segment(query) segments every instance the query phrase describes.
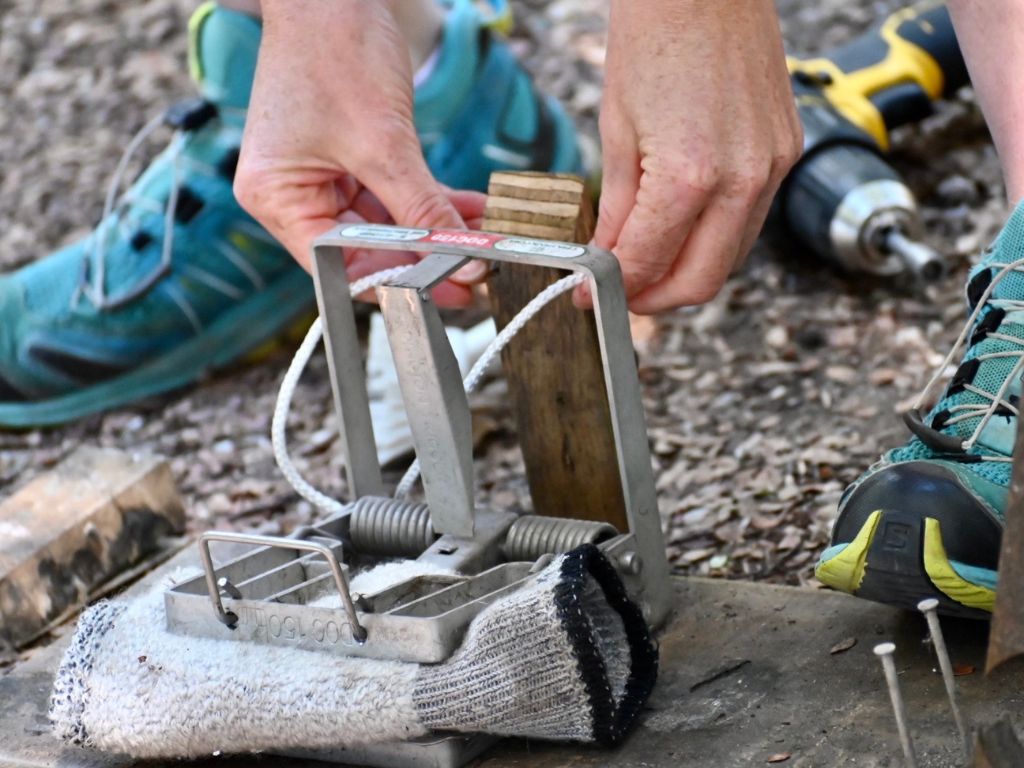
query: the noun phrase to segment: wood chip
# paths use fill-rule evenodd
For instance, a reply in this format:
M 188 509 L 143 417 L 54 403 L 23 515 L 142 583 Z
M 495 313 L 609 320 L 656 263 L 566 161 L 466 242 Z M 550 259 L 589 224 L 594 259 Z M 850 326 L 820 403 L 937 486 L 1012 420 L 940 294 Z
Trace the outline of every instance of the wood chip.
M 834 655 L 842 653 L 851 649 L 857 644 L 857 639 L 854 637 L 848 637 L 838 642 L 830 648 L 830 654 Z

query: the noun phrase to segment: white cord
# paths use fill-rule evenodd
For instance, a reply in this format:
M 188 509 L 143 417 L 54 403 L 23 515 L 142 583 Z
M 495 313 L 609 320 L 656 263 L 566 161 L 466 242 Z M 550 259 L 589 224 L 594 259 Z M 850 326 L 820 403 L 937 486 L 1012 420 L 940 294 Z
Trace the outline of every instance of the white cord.
M 322 337 L 322 320 L 318 317 L 311 326 L 288 368 L 280 386 L 272 421 L 271 436 L 275 459 L 284 477 L 300 497 L 329 514 L 338 514 L 346 506 L 318 490 L 305 479 L 293 464 L 287 449 L 286 426 L 295 389 L 304 370 Z M 563 278 L 549 286 L 532 299 L 492 341 L 464 378 L 464 384 L 467 394 L 474 392 L 491 362 L 523 327 L 545 306 L 556 298 L 584 282 L 587 277 L 581 272 Z M 350 284 L 350 294 L 355 296 L 389 281 L 411 267 L 405 266 L 380 271 Z M 420 474 L 418 458 L 409 468 L 396 489 L 396 497 L 401 498 L 409 494 Z
M 286 430 L 292 399 L 299 380 L 312 355 L 322 339 L 322 320 L 318 317 L 312 324 L 289 366 L 281 384 L 275 405 L 271 428 L 272 446 L 276 462 L 285 478 L 298 495 L 330 515 L 338 514 L 345 506 L 335 499 L 321 492 L 305 479 L 294 465 L 288 452 Z M 396 277 L 411 267 L 407 265 L 380 271 L 358 280 L 350 285 L 351 296 L 357 296 Z
M 985 428 L 1000 407 L 1018 416 L 1018 407 L 1004 399 L 1012 383 L 1024 368 L 1024 349 L 1011 350 L 977 355 L 974 359 L 981 361 L 1004 357 L 1018 358 L 1017 362 L 1005 378 L 997 393 L 993 395 L 969 383 L 964 385 L 964 389 L 988 401 L 984 403 L 970 403 L 952 406 L 948 409 L 951 417 L 945 420 L 946 426 L 975 418 L 982 417 L 969 437 L 961 442 L 961 448 L 965 451 L 969 450 L 978 442 Z M 977 319 L 986 306 L 1001 308 L 1008 313 L 1021 311 L 1024 307 L 1024 302 L 1010 299 L 992 299 L 993 294 L 998 285 L 1011 274 L 1024 272 L 1024 259 L 1018 259 L 1008 263 L 993 263 L 987 266 L 998 270 L 976 303 L 963 329 L 951 349 L 912 406 L 915 410 L 922 408 L 933 387 L 941 378 L 973 330 Z M 991 332 L 987 335 L 1020 346 L 1024 345 L 1019 338 Z M 1012 457 L 986 455 L 981 456 L 981 461 L 999 461 L 1012 463 Z
M 98 304 L 103 304 L 105 300 L 105 273 L 105 253 L 108 237 L 107 227 L 119 195 L 129 163 L 149 136 L 164 124 L 165 118 L 164 113 L 153 118 L 140 129 L 130 141 L 119 161 L 107 190 L 100 224 L 95 234 L 93 251 L 96 268 L 93 290 L 94 301 Z M 173 212 L 173 208 L 168 206 Z
M 467 395 L 475 391 L 490 364 L 511 340 L 540 310 L 554 299 L 586 281 L 583 273 L 574 273 L 555 282 L 540 292 L 526 305 L 515 316 L 490 343 L 465 377 L 463 383 Z M 401 499 L 408 496 L 420 475 L 420 465 L 418 457 L 410 466 L 396 488 L 395 497 Z

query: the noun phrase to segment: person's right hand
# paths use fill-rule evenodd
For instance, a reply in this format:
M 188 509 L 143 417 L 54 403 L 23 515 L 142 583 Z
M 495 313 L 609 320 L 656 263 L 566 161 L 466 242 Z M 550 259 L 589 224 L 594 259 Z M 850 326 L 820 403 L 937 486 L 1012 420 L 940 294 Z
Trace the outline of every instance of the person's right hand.
M 482 217 L 484 195 L 450 190 L 436 182 L 426 164 L 413 122 L 413 89 L 409 50 L 394 21 L 390 0 L 263 0 L 264 29 L 234 189 L 240 204 L 269 230 L 307 270 L 313 240 L 340 222 L 391 223 L 417 228 L 463 228 L 466 221 Z M 460 305 L 471 301 L 469 284 L 483 277 L 487 265 L 473 262 L 433 292 L 439 304 Z M 386 267 L 415 261 L 412 254 L 381 252 L 346 253 L 351 281 Z
M 604 97 L 601 112 L 604 177 L 595 242 L 618 255 L 631 311 L 646 314 L 710 300 L 745 256 L 758 235 L 778 186 L 802 150 L 801 127 L 797 117 L 775 10 L 771 0 L 612 0 Z M 590 299 L 580 290 L 576 302 L 586 305 Z

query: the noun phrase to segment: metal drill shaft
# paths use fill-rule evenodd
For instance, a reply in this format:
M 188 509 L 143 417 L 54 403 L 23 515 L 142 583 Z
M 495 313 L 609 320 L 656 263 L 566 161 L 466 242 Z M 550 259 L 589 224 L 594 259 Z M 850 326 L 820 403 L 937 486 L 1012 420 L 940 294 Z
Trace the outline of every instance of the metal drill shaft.
M 925 283 L 936 282 L 945 275 L 945 264 L 940 254 L 929 246 L 911 239 L 903 232 L 895 227 L 886 233 L 883 241 L 885 250 L 898 256 L 909 272 Z
M 965 754 L 969 755 L 972 750 L 967 728 L 963 719 L 956 700 L 956 690 L 954 674 L 937 612 L 938 600 L 933 598 L 920 601 L 917 607 L 924 615 L 928 624 L 931 641 L 937 658 L 956 725 L 964 746 Z
M 897 725 L 901 745 L 908 768 L 917 768 L 916 756 L 911 735 L 909 731 L 905 706 L 899 687 L 898 679 L 893 656 L 895 645 L 889 642 L 879 644 L 874 647 L 874 653 L 880 658 L 884 671 Z

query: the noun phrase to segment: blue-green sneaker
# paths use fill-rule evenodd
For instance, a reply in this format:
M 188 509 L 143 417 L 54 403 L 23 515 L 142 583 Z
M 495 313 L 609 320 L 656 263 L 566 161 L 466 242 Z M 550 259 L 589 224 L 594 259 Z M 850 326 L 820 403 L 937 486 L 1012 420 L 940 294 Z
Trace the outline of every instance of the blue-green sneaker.
M 944 370 L 966 342 L 966 353 L 940 400 L 925 418 L 916 409 L 904 417 L 914 436 L 907 445 L 889 452 L 844 492 L 830 547 L 821 556 L 815 573 L 827 585 L 869 599 L 910 608 L 923 598 L 936 597 L 944 613 L 979 618 L 988 617 L 994 605 L 1000 544 L 1009 486 L 1024 363 L 1024 202 L 1013 213 L 998 237 L 971 273 L 966 287 L 970 317 L 962 335 L 939 370 Z M 939 373 L 919 399 L 926 396 Z
M 148 125 L 130 145 L 126 156 L 163 121 L 175 128 L 173 140 L 123 196 L 109 195 L 106 215 L 90 237 L 0 279 L 0 425 L 19 427 L 60 423 L 192 383 L 209 370 L 227 365 L 280 333 L 314 304 L 311 281 L 285 251 L 236 204 L 231 188 L 261 34 L 259 21 L 207 2 L 190 21 L 190 67 L 203 97 L 171 108 L 163 118 Z M 492 169 L 579 171 L 580 160 L 573 125 L 557 104 L 536 94 L 531 81 L 490 27 L 507 23 L 506 4 L 495 1 L 496 17 L 489 25 L 471 0 L 455 0 L 450 5 L 435 70 L 416 91 L 415 116 L 429 164 L 439 180 L 455 188 L 485 190 Z

